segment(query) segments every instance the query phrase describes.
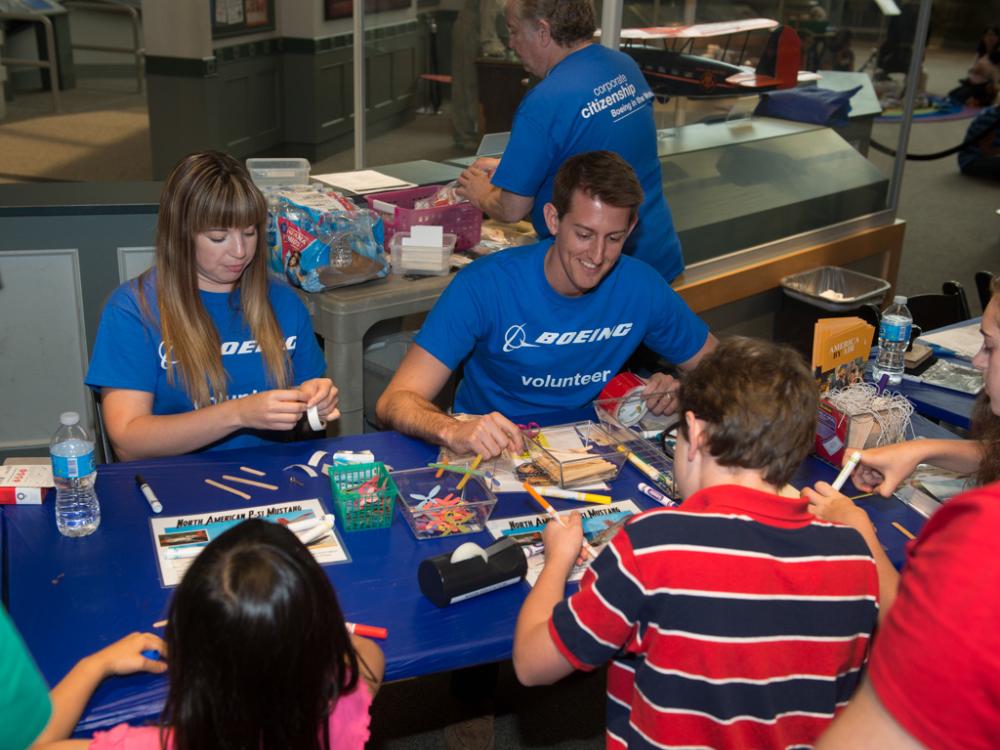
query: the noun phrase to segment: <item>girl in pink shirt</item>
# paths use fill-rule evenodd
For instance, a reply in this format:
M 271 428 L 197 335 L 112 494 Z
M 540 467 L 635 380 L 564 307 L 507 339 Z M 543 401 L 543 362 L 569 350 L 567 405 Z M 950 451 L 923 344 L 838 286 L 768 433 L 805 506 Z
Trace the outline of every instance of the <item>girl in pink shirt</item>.
M 251 519 L 229 530 L 207 546 L 192 563 L 172 598 L 164 640 L 151 633 L 134 633 L 80 661 L 52 691 L 53 715 L 35 747 L 137 750 L 225 750 L 229 748 L 328 750 L 332 748 L 362 748 L 369 735 L 369 706 L 384 673 L 384 657 L 375 642 L 349 635 L 333 588 L 319 564 L 291 531 L 272 523 Z M 168 672 L 170 690 L 158 725 L 135 727 L 124 724 L 96 734 L 92 741 L 68 739 L 91 694 L 106 676 L 140 671 Z M 142 650 L 158 649 L 166 661 L 147 659 Z

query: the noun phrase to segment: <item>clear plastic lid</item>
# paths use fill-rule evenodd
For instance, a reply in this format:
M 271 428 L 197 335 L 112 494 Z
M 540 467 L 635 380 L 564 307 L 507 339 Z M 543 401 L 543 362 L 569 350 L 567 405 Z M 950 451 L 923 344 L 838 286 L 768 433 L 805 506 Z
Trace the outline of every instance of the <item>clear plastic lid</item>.
M 66 426 L 70 426 L 78 424 L 80 420 L 79 413 L 70 410 L 69 412 L 65 412 L 60 415 L 60 423 Z
M 901 305 L 905 305 L 907 302 L 907 297 L 903 295 L 894 295 L 894 304 Z

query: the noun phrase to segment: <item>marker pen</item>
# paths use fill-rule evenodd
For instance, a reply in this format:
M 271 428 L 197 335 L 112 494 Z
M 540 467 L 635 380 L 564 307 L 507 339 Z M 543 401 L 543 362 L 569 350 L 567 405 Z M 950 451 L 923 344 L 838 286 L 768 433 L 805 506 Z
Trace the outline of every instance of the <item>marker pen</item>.
M 347 622 L 345 624 L 349 633 L 371 638 L 386 639 L 388 635 L 387 628 Z
M 679 504 L 657 489 L 645 483 L 639 483 L 638 488 L 643 494 L 667 507 L 675 507 Z
M 854 451 L 831 486 L 836 491 L 840 491 L 857 466 L 861 459 L 861 453 L 858 451 Z
M 140 474 L 136 474 L 134 478 L 137 486 L 145 497 L 149 505 L 154 513 L 160 513 L 163 509 L 162 505 L 148 483 L 144 480 Z
M 547 497 L 580 501 L 585 502 L 604 504 L 610 504 L 612 496 L 579 491 L 569 490 L 557 487 L 549 487 L 541 486 L 536 488 L 540 495 Z

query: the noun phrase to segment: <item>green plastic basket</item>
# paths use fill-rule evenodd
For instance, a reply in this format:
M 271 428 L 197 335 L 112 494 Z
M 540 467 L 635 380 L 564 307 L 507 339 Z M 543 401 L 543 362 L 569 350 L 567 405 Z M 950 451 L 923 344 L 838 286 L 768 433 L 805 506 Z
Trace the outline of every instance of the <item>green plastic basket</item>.
M 329 473 L 333 496 L 344 531 L 354 531 L 389 527 L 392 521 L 394 506 L 394 500 L 398 492 L 394 481 L 382 462 L 362 464 L 354 464 L 342 466 L 330 466 Z M 363 493 L 358 491 L 359 486 L 376 477 L 378 489 L 374 492 Z

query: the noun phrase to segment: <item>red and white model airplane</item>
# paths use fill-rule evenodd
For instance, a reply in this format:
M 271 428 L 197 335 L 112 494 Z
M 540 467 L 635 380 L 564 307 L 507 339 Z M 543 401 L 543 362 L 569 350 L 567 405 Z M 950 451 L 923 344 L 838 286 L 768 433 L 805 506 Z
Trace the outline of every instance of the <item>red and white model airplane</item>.
M 636 60 L 656 96 L 661 97 L 682 96 L 697 97 L 729 97 L 793 87 L 800 82 L 818 80 L 818 74 L 799 70 L 801 47 L 799 37 L 793 29 L 770 19 L 759 18 L 736 21 L 701 24 L 690 26 L 636 28 L 621 30 L 622 49 Z M 755 69 L 691 53 L 697 40 L 725 37 L 721 56 L 726 57 L 734 37 L 741 36 L 743 40 L 735 59 L 744 60 L 751 33 L 765 30 L 771 32 Z

